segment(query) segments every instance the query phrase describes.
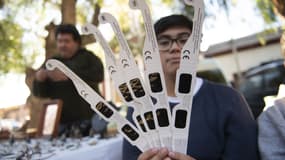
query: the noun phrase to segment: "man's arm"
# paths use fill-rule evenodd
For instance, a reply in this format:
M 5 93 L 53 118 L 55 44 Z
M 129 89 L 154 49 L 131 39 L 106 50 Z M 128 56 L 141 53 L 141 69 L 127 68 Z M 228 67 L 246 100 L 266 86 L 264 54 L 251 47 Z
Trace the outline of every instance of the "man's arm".
M 231 96 L 231 112 L 227 118 L 225 125 L 225 129 L 224 133 L 225 137 L 225 148 L 223 156 L 223 160 L 255 160 L 259 159 L 257 143 L 257 125 L 247 104 L 243 97 L 239 94 L 234 92 Z
M 38 70 L 35 74 L 35 78 L 33 82 L 32 92 L 35 96 L 42 97 L 49 97 L 48 90 L 49 88 L 47 80 L 48 76 L 48 74 L 46 70 L 42 68 Z
M 273 159 L 276 160 L 281 160 L 285 159 L 285 154 L 284 156 L 285 150 L 285 126 L 284 124 L 285 120 L 277 106 L 274 106 L 263 112 L 258 118 L 258 126 L 259 130 L 258 139 L 258 144 L 261 157 L 262 160 L 269 160 Z

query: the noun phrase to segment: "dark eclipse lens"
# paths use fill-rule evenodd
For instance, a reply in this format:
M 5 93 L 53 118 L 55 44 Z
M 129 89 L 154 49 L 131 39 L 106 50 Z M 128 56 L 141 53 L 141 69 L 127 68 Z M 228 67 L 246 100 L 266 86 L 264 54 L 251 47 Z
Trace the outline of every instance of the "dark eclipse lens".
M 134 79 L 133 79 L 130 81 L 131 87 L 134 93 L 137 98 L 143 97 L 145 95 L 145 91 L 144 90 L 141 82 L 140 79 L 136 78 Z
M 150 111 L 151 112 L 146 112 L 144 115 L 146 121 L 149 128 L 150 129 L 152 130 L 155 129 L 155 125 L 153 113 Z
M 142 116 L 137 116 L 136 118 L 138 123 L 139 123 L 140 126 L 144 133 L 145 131 L 146 133 L 146 129 L 143 121 L 141 117 Z
M 149 78 L 152 92 L 157 93 L 157 92 L 161 92 L 163 90 L 162 87 L 161 78 L 159 73 L 151 73 L 150 75 L 149 73 Z
M 130 91 L 126 83 L 124 83 L 120 85 L 119 88 L 120 91 L 126 101 L 129 102 L 133 100 L 132 96 L 131 95 Z
M 186 94 L 190 92 L 191 88 L 192 79 L 192 75 L 190 74 L 181 74 L 179 78 L 179 87 L 178 91 L 181 93 L 182 93 Z
M 178 110 L 176 111 L 175 126 L 177 128 L 182 128 L 180 129 L 185 128 L 186 124 L 187 112 L 184 110 Z
M 96 109 L 106 117 L 109 118 L 113 115 L 113 111 L 109 108 L 108 109 L 108 105 L 107 107 L 103 102 L 99 102 L 96 106 Z
M 160 109 L 156 110 L 157 117 L 158 119 L 158 123 L 160 127 L 165 127 L 169 126 L 169 122 L 168 119 L 167 110 L 165 109 Z
M 123 126 L 121 130 L 122 130 L 123 134 L 124 132 L 126 136 L 127 134 L 127 137 L 131 139 L 133 141 L 135 141 L 139 136 L 139 134 L 132 128 L 131 127 L 131 126 L 127 124 Z

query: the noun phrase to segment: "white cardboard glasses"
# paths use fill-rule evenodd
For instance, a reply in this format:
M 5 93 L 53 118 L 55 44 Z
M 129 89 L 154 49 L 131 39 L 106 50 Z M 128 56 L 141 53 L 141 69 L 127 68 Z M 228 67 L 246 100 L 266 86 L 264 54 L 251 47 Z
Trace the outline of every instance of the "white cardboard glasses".
M 118 132 L 122 134 L 126 140 L 127 140 L 133 145 L 137 147 L 142 151 L 145 151 L 150 148 L 150 147 L 146 140 L 146 137 L 142 136 L 142 134 L 124 117 L 123 117 L 99 95 L 88 85 L 82 80 L 74 73 L 62 63 L 57 60 L 51 59 L 46 62 L 46 66 L 48 70 L 53 70 L 57 68 L 58 69 L 64 73 L 67 77 L 69 77 L 75 86 L 80 96 L 88 102 L 93 110 L 107 121 L 111 122 L 115 122 L 117 125 Z
M 167 100 L 167 96 L 164 75 L 162 69 L 157 41 L 152 22 L 149 8 L 144 0 L 130 0 L 129 4 L 132 9 L 138 9 L 141 11 L 145 25 L 146 35 L 143 51 L 145 70 L 145 82 L 143 81 L 130 49 L 124 36 L 115 18 L 110 13 L 103 13 L 99 15 L 99 19 L 100 23 L 109 23 L 114 31 L 120 46 L 119 60 L 116 59 L 113 52 L 101 33 L 95 26 L 88 24 L 82 27 L 82 32 L 86 34 L 93 34 L 102 47 L 105 53 L 106 66 L 113 81 L 116 89 L 124 103 L 129 106 L 135 108 L 132 117 L 139 130 L 138 130 L 115 110 L 101 97 L 83 81 L 62 63 L 56 60 L 48 60 L 46 64 L 48 70 L 52 70 L 57 68 L 72 80 L 79 94 L 90 104 L 92 109 L 106 120 L 116 122 L 118 130 L 131 144 L 137 146 L 142 152 L 152 147 L 166 147 L 171 150 L 183 153 L 187 153 L 188 137 L 191 115 L 193 95 L 196 81 L 196 74 L 204 15 L 204 5 L 203 0 L 184 0 L 185 3 L 194 7 L 193 28 L 192 33 L 182 50 L 180 64 L 176 77 L 175 92 L 181 103 L 174 107 L 173 112 L 173 116 L 171 116 L 169 104 Z M 155 98 L 157 103 L 153 103 L 151 97 Z
M 173 114 L 173 150 L 182 153 L 187 153 L 188 137 L 191 115 L 193 95 L 196 81 L 196 73 L 199 56 L 199 51 L 200 47 L 202 27 L 204 16 L 204 4 L 202 0 L 183 0 L 188 5 L 192 5 L 194 8 L 193 27 L 191 35 L 184 46 L 182 50 L 179 69 L 177 69 L 175 90 L 176 96 L 180 99 L 181 103 L 174 107 Z

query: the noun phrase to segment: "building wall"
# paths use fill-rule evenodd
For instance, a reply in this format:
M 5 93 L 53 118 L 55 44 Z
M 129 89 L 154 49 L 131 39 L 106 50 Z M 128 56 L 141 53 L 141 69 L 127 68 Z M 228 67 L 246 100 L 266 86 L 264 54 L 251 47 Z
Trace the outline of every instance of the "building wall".
M 238 66 L 236 62 L 235 57 L 237 57 L 241 71 L 244 71 L 252 67 L 259 65 L 260 63 L 278 59 L 282 58 L 281 51 L 281 47 L 279 43 L 275 43 L 275 44 L 268 45 L 256 48 L 249 49 L 242 51 L 238 52 L 237 56 L 234 56 L 234 54 L 226 54 L 214 57 L 213 58 L 221 69 L 224 74 L 227 81 L 232 81 L 233 79 L 233 74 L 237 72 L 238 70 Z

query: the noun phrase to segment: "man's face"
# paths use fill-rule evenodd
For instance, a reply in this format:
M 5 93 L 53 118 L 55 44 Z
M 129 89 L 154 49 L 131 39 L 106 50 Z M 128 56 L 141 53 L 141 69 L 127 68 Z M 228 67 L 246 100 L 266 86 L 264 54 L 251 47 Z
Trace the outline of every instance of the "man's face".
M 161 33 L 157 36 L 160 53 L 161 61 L 163 69 L 165 76 L 175 76 L 176 74 L 177 69 L 179 68 L 181 51 L 184 45 L 188 39 L 192 31 L 185 27 L 172 27 Z
M 67 33 L 59 33 L 56 38 L 57 48 L 59 52 L 60 55 L 64 58 L 70 58 L 75 54 L 79 47 L 79 46 L 78 42 L 74 40 L 72 35 Z

